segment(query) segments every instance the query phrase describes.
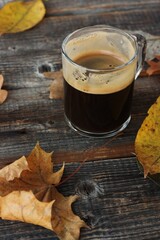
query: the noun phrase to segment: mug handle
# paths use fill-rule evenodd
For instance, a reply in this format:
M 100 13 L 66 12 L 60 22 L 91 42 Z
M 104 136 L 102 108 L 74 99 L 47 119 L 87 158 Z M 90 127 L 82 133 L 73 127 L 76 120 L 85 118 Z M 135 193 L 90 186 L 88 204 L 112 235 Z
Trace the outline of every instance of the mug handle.
M 147 42 L 145 37 L 139 34 L 134 34 L 134 38 L 136 39 L 137 45 L 138 56 L 137 56 L 138 58 L 137 69 L 135 77 L 136 80 L 139 75 L 143 67 L 144 62 L 146 54 Z

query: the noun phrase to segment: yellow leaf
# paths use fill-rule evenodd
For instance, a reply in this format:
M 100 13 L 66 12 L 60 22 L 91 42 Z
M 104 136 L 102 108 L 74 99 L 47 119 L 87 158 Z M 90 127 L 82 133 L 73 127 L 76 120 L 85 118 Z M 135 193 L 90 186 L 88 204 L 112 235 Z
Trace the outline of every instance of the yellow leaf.
M 0 104 L 1 104 L 6 100 L 8 95 L 8 91 L 3 89 L 0 89 Z
M 138 159 L 144 169 L 144 176 L 146 177 L 149 173 L 152 174 L 160 173 L 160 95 L 157 100 L 150 108 L 148 112 L 148 115 L 143 122 L 137 134 L 135 142 L 135 151 Z
M 23 31 L 31 28 L 41 21 L 43 18 L 45 14 L 45 8 L 43 3 L 42 0 L 33 0 L 28 2 L 19 1 L 11 2 L 10 2 L 5 5 L 0 11 L 0 34 L 7 33 L 14 33 Z

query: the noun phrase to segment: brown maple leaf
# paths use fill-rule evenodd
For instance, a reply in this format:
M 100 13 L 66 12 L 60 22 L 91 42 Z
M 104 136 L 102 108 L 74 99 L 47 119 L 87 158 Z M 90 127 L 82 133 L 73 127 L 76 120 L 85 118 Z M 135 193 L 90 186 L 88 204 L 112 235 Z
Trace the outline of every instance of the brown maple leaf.
M 18 220 L 40 225 L 50 229 L 56 233 L 60 239 L 67 240 L 75 240 L 79 239 L 80 229 L 81 227 L 85 227 L 86 225 L 81 219 L 72 212 L 71 204 L 77 199 L 77 195 L 65 197 L 57 191 L 56 186 L 61 180 L 64 170 L 64 163 L 59 171 L 53 173 L 52 153 L 47 153 L 37 144 L 30 154 L 27 158 L 23 157 L 0 171 L 0 216 L 5 219 Z M 16 164 L 19 171 L 15 171 Z M 10 206 L 12 206 L 10 211 Z M 35 215 L 33 214 L 35 210 Z
M 147 62 L 149 66 L 149 67 L 146 72 L 149 76 L 154 74 L 157 73 L 155 74 L 160 74 L 160 55 L 158 55 L 154 57 L 156 58 L 150 61 L 147 61 Z
M 45 77 L 46 77 L 50 79 L 54 79 L 53 80 L 50 86 L 50 91 L 49 98 L 52 99 L 63 99 L 64 94 L 63 91 L 63 77 L 61 69 L 60 71 L 52 72 L 45 72 L 43 73 Z
M 38 201 L 32 192 L 33 191 L 14 191 L 4 197 L 0 197 L 0 217 L 3 219 L 13 220 L 17 220 L 42 226 L 44 227 L 52 230 L 51 219 L 52 206 L 54 202 L 54 201 L 48 202 L 50 203 L 42 202 Z

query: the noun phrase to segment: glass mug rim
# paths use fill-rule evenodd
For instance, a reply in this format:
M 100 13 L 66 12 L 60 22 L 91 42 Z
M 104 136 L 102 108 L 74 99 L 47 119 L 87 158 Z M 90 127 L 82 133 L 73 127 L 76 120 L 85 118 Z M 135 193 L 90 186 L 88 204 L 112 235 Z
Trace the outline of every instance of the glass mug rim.
M 138 55 L 138 47 L 136 39 L 136 36 L 133 35 L 125 31 L 118 28 L 106 25 L 92 25 L 94 26 L 89 26 L 77 29 L 68 35 L 67 36 L 63 41 L 62 44 L 62 53 L 72 65 L 79 67 L 81 67 L 81 69 L 83 69 L 93 73 L 103 73 L 112 72 L 123 69 L 132 63 Z M 96 31 L 92 31 L 95 32 L 99 30 L 105 31 L 103 30 L 113 30 L 113 32 L 116 32 L 122 35 L 127 37 L 128 39 L 133 41 L 135 46 L 134 45 L 135 52 L 132 58 L 128 61 L 127 62 L 117 66 L 109 68 L 110 69 L 101 69 L 99 70 L 85 67 L 76 63 L 76 62 L 69 57 L 65 50 L 65 47 L 68 41 L 77 33 L 83 32 L 85 30 L 89 29 L 87 30 L 92 29 Z

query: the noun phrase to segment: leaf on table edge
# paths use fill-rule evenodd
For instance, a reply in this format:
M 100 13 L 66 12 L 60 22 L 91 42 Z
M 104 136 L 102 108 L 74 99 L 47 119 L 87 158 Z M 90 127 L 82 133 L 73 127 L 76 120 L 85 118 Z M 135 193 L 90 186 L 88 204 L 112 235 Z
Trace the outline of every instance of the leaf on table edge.
M 13 33 L 22 32 L 26 30 L 30 29 L 39 23 L 43 18 L 46 12 L 46 10 L 42 0 L 31 0 L 27 2 L 25 2 L 21 0 L 17 1 L 12 1 L 5 4 L 0 10 L 0 27 L 1 25 L 3 29 L 4 27 L 4 22 L 3 22 L 5 17 L 8 18 L 9 20 L 8 21 L 8 25 L 7 25 L 5 30 L 0 28 L 0 35 L 7 33 Z M 14 15 L 13 8 L 14 4 L 16 6 L 17 4 L 17 9 L 19 4 L 22 9 L 25 7 L 23 6 L 28 6 L 29 4 L 31 5 L 29 9 L 28 8 L 24 9 L 26 10 L 21 17 L 21 18 L 14 22 L 15 15 L 12 20 L 11 15 L 10 15 L 9 19 L 8 17 L 9 12 L 5 16 L 4 12 L 8 10 L 5 9 L 9 9 L 11 13 L 13 13 Z M 25 20 L 29 13 L 30 14 L 34 9 L 34 7 L 37 7 L 37 9 L 35 9 L 37 13 L 36 18 L 38 15 L 39 14 L 41 16 L 39 17 L 34 22 L 30 23 L 32 21 L 30 20 L 26 23 Z M 25 22 L 24 26 L 19 28 L 18 26 L 24 22 Z M 35 20 L 33 18 L 33 17 L 29 19 Z M 10 27 L 9 24 L 12 24 Z M 16 16 L 18 15 L 16 14 L 15 14 Z M 10 9 L 11 6 L 11 11 Z M 41 12 L 40 11 L 38 10 L 41 10 Z M 39 13 L 40 12 L 41 14 L 41 15 Z M 29 21 L 29 25 L 28 24 Z M 10 21 L 11 20 L 13 21 Z
M 5 103 L 3 102 L 7 99 L 8 93 L 8 91 L 3 89 L 0 89 L 0 104 Z
M 2 74 L 0 74 L 0 90 L 2 87 L 4 82 L 4 78 Z
M 157 131 L 160 131 L 160 128 L 156 129 L 159 125 L 160 123 L 154 120 L 158 119 L 156 118 L 159 117 L 160 118 L 157 112 L 157 109 L 160 107 L 160 95 L 156 100 L 150 107 L 147 112 L 148 113 L 144 120 L 143 121 L 137 133 L 135 140 L 135 151 L 137 158 L 137 159 L 140 163 L 141 164 L 139 165 L 143 167 L 144 174 L 144 178 L 146 178 L 150 173 L 150 175 L 160 173 L 156 170 L 155 172 L 155 163 L 157 168 L 157 165 L 157 164 L 160 159 L 160 154 L 158 157 L 154 158 L 155 157 L 155 153 L 159 152 L 159 150 L 160 146 L 157 146 L 157 142 L 156 140 L 155 142 L 155 138 L 152 138 L 152 134 L 154 134 L 154 132 L 157 136 Z M 145 134 L 149 140 L 150 142 L 152 139 L 152 143 L 150 145 L 146 140 Z M 150 151 L 154 149 L 154 154 Z M 149 122 L 151 118 L 153 122 Z M 153 158 L 154 162 L 150 162 Z M 149 150 L 149 155 L 147 155 L 148 153 L 148 148 Z M 153 142 L 156 143 L 156 145 L 153 144 Z M 159 166 L 159 170 L 160 172 L 160 167 Z M 152 149 L 150 147 L 151 145 Z
M 48 182 L 48 177 L 45 178 L 44 175 L 48 170 L 50 175 L 52 175 L 51 171 L 50 173 L 51 168 L 54 175 L 53 169 L 54 165 L 52 165 L 51 157 L 52 153 L 48 153 L 43 150 L 38 142 L 27 158 L 26 157 L 29 169 L 22 171 L 20 177 L 20 182 L 18 182 L 18 178 L 15 178 L 9 182 L 4 178 L 0 176 L 1 185 L 1 193 L 0 202 L 3 206 L 0 205 L 0 211 L 3 219 L 24 221 L 25 217 L 23 212 L 23 220 L 20 215 L 16 216 L 13 209 L 13 213 L 10 214 L 10 207 L 15 209 L 18 208 L 18 213 L 20 213 L 20 209 L 23 208 L 24 204 L 26 205 L 25 199 L 20 202 L 20 198 L 18 197 L 23 191 L 23 195 L 27 196 L 27 192 L 31 192 L 40 203 L 49 203 L 53 201 L 55 202 L 52 205 L 52 210 L 50 219 L 50 223 L 38 223 L 34 220 L 25 220 L 27 222 L 42 226 L 52 230 L 52 231 L 56 233 L 59 238 L 62 234 L 64 237 L 60 239 L 67 240 L 79 240 L 80 228 L 83 227 L 88 227 L 83 220 L 81 220 L 79 216 L 75 214 L 72 210 L 71 204 L 77 200 L 78 196 L 76 195 L 66 197 L 59 193 L 55 186 L 51 184 L 50 179 Z M 48 185 L 47 187 L 48 191 L 43 191 L 44 187 L 39 189 L 35 180 L 39 178 L 36 177 L 30 178 L 33 170 L 33 174 L 39 174 L 42 178 L 42 185 L 44 181 L 44 186 Z M 55 182 L 59 182 L 62 176 L 64 165 L 64 163 L 62 167 L 58 172 L 60 176 Z M 45 168 L 45 164 L 42 164 L 42 161 L 46 162 L 47 161 L 50 166 L 42 173 L 42 168 Z M 7 201 L 7 209 L 3 210 L 4 202 L 2 201 Z M 44 195 L 49 194 L 49 198 L 45 198 Z M 14 207 L 14 201 L 16 201 L 17 206 Z M 29 174 L 28 179 L 26 179 L 26 174 Z M 35 167 L 39 167 L 36 172 Z M 37 165 L 35 161 L 39 161 L 39 165 L 37 162 Z M 53 227 L 48 227 L 48 224 Z M 38 218 L 33 216 L 36 220 Z M 33 161 L 31 165 L 30 161 Z M 33 181 L 33 187 L 31 185 Z M 41 181 L 39 186 L 41 187 Z M 16 185 L 14 188 L 14 183 Z M 25 184 L 23 189 L 23 184 Z M 8 203 L 8 198 L 10 200 Z M 29 213 L 28 213 L 30 215 L 34 215 Z M 40 197 L 40 193 L 42 194 Z
M 156 74 L 160 74 L 160 55 L 156 55 L 154 59 L 149 61 L 147 61 L 147 63 L 149 66 L 146 72 L 149 76 Z M 158 61 L 155 61 L 156 60 Z
M 62 69 L 58 71 L 44 72 L 43 73 L 44 76 L 49 79 L 53 79 L 52 83 L 51 83 L 49 91 L 50 91 L 49 96 L 50 99 L 63 99 L 64 95 L 63 90 L 63 80 Z
M 1 89 L 3 85 L 4 81 L 4 78 L 2 74 L 0 74 L 0 104 L 1 104 L 6 100 L 8 95 L 8 91 L 3 89 Z

